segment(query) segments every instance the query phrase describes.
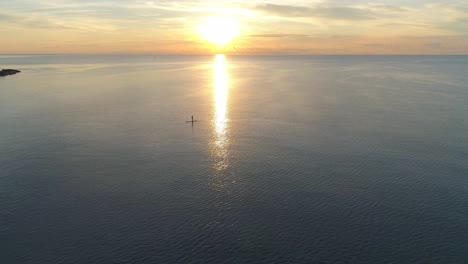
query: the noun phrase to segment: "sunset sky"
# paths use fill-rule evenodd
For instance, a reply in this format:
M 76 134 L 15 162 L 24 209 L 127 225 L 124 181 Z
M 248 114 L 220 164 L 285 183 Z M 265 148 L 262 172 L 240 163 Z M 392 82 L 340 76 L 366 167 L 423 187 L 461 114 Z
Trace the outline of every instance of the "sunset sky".
M 34 53 L 61 54 L 79 53 L 174 54 L 206 54 L 220 51 L 237 54 L 468 54 L 468 0 L 427 1 L 423 0 L 405 1 L 400 0 L 392 1 L 353 0 L 335 1 L 319 0 L 267 1 L 253 1 L 126 0 L 7 0 L 0 2 L 0 27 L 1 45 L 0 54 L 30 54 Z M 223 48 L 208 42 L 201 37 L 198 28 L 207 18 L 213 16 L 230 18 L 238 23 L 240 32 L 237 37 Z

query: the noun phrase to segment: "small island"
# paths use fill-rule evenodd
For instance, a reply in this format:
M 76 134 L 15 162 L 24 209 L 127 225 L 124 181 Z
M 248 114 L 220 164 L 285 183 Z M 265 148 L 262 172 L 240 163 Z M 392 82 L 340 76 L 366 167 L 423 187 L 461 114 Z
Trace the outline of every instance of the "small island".
M 13 75 L 22 71 L 11 69 L 4 69 L 0 71 L 0 77 L 1 77 L 9 75 Z

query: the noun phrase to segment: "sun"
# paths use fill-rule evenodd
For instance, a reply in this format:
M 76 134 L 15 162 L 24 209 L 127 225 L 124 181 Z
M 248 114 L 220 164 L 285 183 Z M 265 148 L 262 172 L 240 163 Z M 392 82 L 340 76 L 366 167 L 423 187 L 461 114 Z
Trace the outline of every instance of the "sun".
M 206 18 L 198 28 L 198 31 L 202 39 L 203 39 L 219 47 L 223 47 L 231 42 L 240 35 L 239 23 L 232 18 L 226 17 L 210 17 Z

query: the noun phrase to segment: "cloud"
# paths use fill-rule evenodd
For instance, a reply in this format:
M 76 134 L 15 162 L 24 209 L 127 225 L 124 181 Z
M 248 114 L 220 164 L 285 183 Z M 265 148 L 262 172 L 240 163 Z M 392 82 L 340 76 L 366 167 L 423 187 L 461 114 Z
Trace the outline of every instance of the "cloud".
M 255 38 L 298 38 L 307 37 L 310 35 L 302 34 L 251 34 L 253 35 L 249 35 L 246 37 Z
M 380 48 L 385 47 L 388 45 L 376 43 L 362 43 L 364 44 L 360 44 L 360 46 L 374 48 Z
M 457 32 L 461 34 L 468 35 L 468 16 L 464 17 L 462 17 L 454 19 L 452 21 L 441 24 L 440 27 L 443 29 L 449 30 L 455 32 Z
M 13 20 L 14 18 L 14 17 L 8 14 L 4 14 L 0 13 L 0 21 L 3 22 L 8 22 Z
M 334 6 L 321 4 L 309 7 L 303 6 L 283 5 L 264 3 L 266 4 L 259 4 L 254 6 L 254 10 L 260 11 L 268 14 L 287 17 L 318 17 L 339 20 L 363 20 L 372 19 L 376 17 L 371 10 L 362 8 L 343 6 Z
M 78 31 L 87 32 L 100 32 L 102 33 L 114 31 L 114 26 L 108 25 L 101 23 L 96 23 L 95 20 L 77 19 L 61 19 L 53 16 L 49 16 L 41 14 L 29 14 L 9 12 L 10 14 L 0 13 L 0 20 L 3 25 L 8 25 L 12 27 L 16 27 L 25 29 L 30 30 L 41 30 L 39 29 L 56 30 Z
M 34 16 L 26 16 L 22 14 L 10 14 L 0 13 L 0 21 L 4 24 L 17 25 L 30 28 L 62 28 L 62 26 L 56 24 L 49 20 L 50 19 Z
M 410 10 L 409 9 L 402 7 L 390 5 L 382 4 L 374 4 L 372 3 L 368 5 L 371 10 L 380 11 L 378 12 L 396 13 L 406 12 Z
M 407 23 L 396 22 L 392 23 L 386 23 L 380 24 L 377 26 L 389 28 L 390 27 L 415 27 L 417 28 L 426 27 L 429 25 L 425 24 Z
M 426 43 L 424 46 L 428 48 L 435 49 L 439 49 L 443 48 L 443 47 L 442 43 L 437 42 L 434 42 L 430 43 Z

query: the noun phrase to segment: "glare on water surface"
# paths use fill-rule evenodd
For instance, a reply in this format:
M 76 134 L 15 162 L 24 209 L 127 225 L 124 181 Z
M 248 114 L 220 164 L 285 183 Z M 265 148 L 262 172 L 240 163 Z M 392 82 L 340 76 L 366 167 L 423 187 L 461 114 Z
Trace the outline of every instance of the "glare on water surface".
M 212 150 L 214 161 L 214 169 L 219 173 L 220 173 L 227 169 L 229 164 L 227 147 L 229 143 L 228 132 L 228 103 L 229 83 L 229 79 L 227 71 L 227 62 L 224 55 L 216 55 L 213 66 L 214 75 L 213 100 L 213 130 L 214 132 L 212 146 Z

